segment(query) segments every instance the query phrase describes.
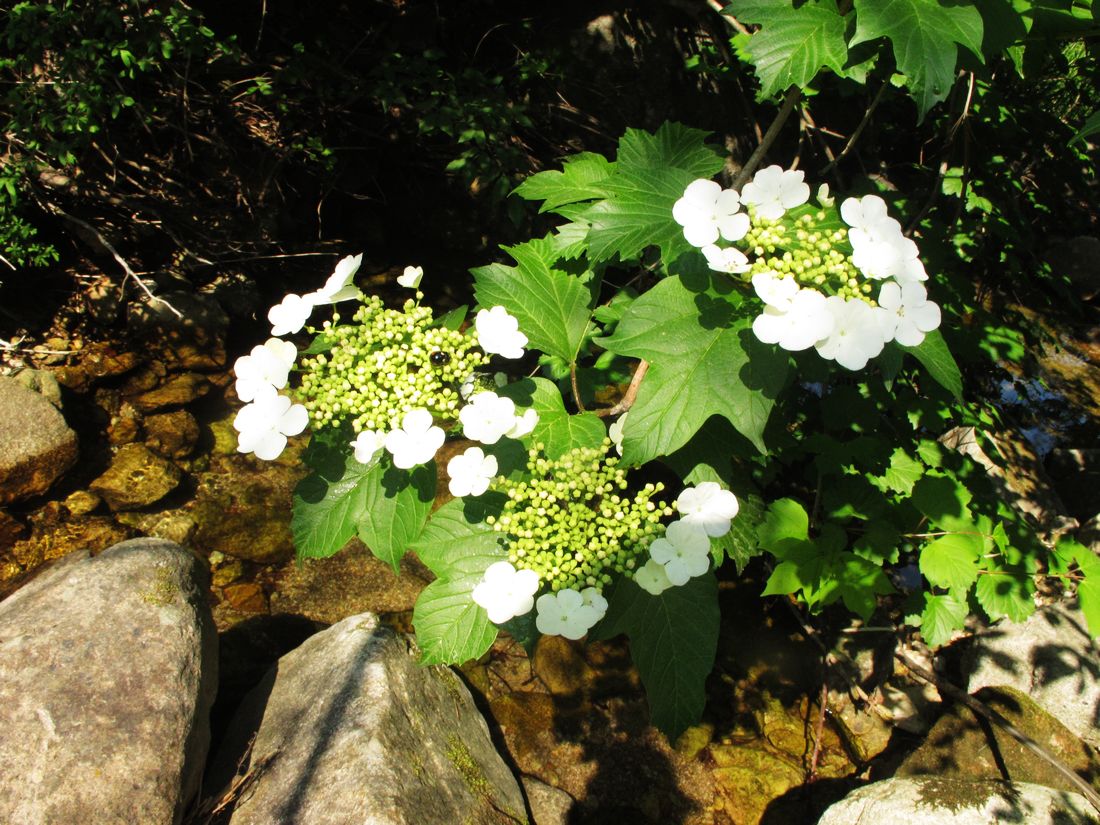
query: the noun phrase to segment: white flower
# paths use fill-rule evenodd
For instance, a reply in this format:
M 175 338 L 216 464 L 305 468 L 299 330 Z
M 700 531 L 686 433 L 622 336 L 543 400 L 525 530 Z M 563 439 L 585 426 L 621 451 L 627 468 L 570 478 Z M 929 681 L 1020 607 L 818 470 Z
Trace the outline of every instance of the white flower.
M 804 183 L 804 172 L 800 170 L 783 170 L 779 165 L 772 165 L 757 172 L 751 181 L 745 184 L 741 193 L 741 203 L 755 206 L 757 215 L 770 220 L 779 220 L 787 210 L 806 203 L 810 196 L 809 186 Z
M 927 291 L 923 285 L 915 281 L 905 282 L 900 285 L 892 280 L 882 285 L 878 298 L 878 303 L 889 315 L 893 328 L 891 337 L 903 346 L 917 346 L 923 341 L 926 333 L 938 328 L 941 320 L 940 307 L 935 303 L 927 300 Z
M 515 423 L 504 435 L 510 438 L 519 439 L 531 433 L 539 422 L 539 415 L 533 408 L 529 408 L 521 415 L 515 417 Z
M 494 444 L 516 426 L 515 406 L 513 401 L 490 391 L 483 391 L 473 395 L 469 402 L 460 411 L 459 418 L 467 437 L 485 444 Z
M 748 259 L 741 251 L 733 247 L 723 249 L 713 244 L 704 246 L 701 250 L 707 261 L 710 269 L 729 274 L 741 273 L 750 270 Z
M 402 286 L 407 288 L 414 289 L 418 288 L 424 275 L 424 271 L 422 267 L 405 266 L 402 276 L 397 277 L 397 283 Z
M 491 564 L 486 570 L 479 584 L 475 586 L 471 594 L 473 601 L 487 611 L 490 621 L 496 624 L 501 624 L 530 611 L 534 605 L 534 594 L 539 586 L 538 575 L 533 571 L 524 569 L 516 570 L 507 560 Z
M 783 277 L 769 270 L 755 274 L 752 278 L 752 284 L 758 296 L 767 304 L 782 312 L 786 312 L 790 308 L 792 300 L 800 289 L 794 277 Z
M 697 179 L 687 186 L 683 196 L 673 205 L 673 217 L 683 228 L 685 238 L 693 246 L 702 248 L 714 244 L 720 236 L 730 241 L 737 241 L 744 237 L 750 227 L 750 220 L 747 214 L 739 213 L 741 196 L 733 189 L 724 190 L 717 182 L 705 179 Z
M 499 354 L 506 358 L 515 359 L 523 356 L 523 349 L 528 343 L 527 337 L 519 331 L 517 319 L 509 314 L 503 306 L 495 306 L 488 310 L 480 310 L 475 317 L 475 326 L 479 344 L 487 354 Z
M 571 588 L 565 588 L 555 593 L 545 594 L 536 601 L 537 616 L 536 627 L 543 635 L 560 635 L 572 640 L 580 639 L 602 616 L 595 606 L 586 603 L 581 593 Z
M 360 464 L 368 464 L 385 445 L 386 434 L 381 431 L 365 430 L 358 434 L 355 440 L 350 443 L 354 450 L 354 457 Z
M 835 319 L 828 309 L 825 296 L 813 289 L 801 289 L 791 299 L 789 308 L 785 311 L 771 305 L 766 306 L 763 313 L 754 319 L 752 329 L 757 338 L 764 343 L 776 344 L 789 351 L 800 351 L 815 345 L 832 333 Z
M 481 447 L 470 447 L 460 455 L 454 457 L 447 463 L 447 472 L 450 478 L 448 486 L 451 494 L 457 497 L 468 496 L 480 496 L 486 491 L 491 480 L 498 473 L 498 463 L 495 456 L 486 456 Z
M 309 418 L 305 407 L 300 404 L 292 404 L 291 399 L 278 393 L 273 386 L 268 385 L 257 390 L 253 402 L 242 408 L 234 418 L 233 426 L 238 432 L 238 451 L 244 453 L 254 452 L 256 457 L 265 460 L 273 460 L 281 454 L 287 443 L 287 437 L 299 434 L 306 428 Z
M 679 520 L 671 523 L 666 527 L 665 536 L 655 539 L 650 545 L 649 549 L 651 558 L 663 566 L 668 580 L 674 585 L 679 586 L 684 584 L 691 578 L 702 575 L 708 570 L 710 562 L 710 539 L 701 528 Z
M 841 217 L 851 228 L 849 232 L 849 241 L 856 246 L 871 240 L 883 231 L 878 225 L 893 221 L 888 215 L 887 207 L 885 201 L 877 195 L 868 195 L 861 198 L 848 198 L 843 201 L 840 208 Z
M 597 621 L 603 618 L 606 614 L 608 607 L 608 602 L 603 596 L 601 592 L 594 587 L 588 587 L 581 591 L 582 600 L 585 605 L 594 609 L 598 613 Z
M 434 426 L 431 413 L 425 409 L 415 409 L 406 413 L 402 420 L 402 428 L 387 433 L 384 445 L 393 457 L 393 463 L 397 468 L 408 469 L 432 460 L 445 439 L 445 433 L 441 428 Z
M 823 207 L 827 208 L 832 206 L 835 202 L 835 198 L 830 195 L 830 188 L 828 183 L 822 183 L 819 187 L 816 196 L 819 204 Z
M 314 305 L 308 298 L 295 294 L 287 294 L 280 304 L 271 307 L 267 317 L 273 325 L 271 335 L 278 336 L 296 333 L 302 328 L 312 312 Z
M 639 569 L 634 574 L 634 581 L 640 587 L 655 597 L 673 586 L 665 571 L 665 567 L 656 560 L 651 558 Z
M 701 528 L 709 537 L 721 537 L 729 531 L 731 521 L 739 512 L 739 504 L 736 497 L 731 491 L 722 489 L 716 482 L 702 482 L 696 486 L 684 489 L 675 502 L 675 506 L 682 515 L 681 522 Z
M 834 360 L 849 370 L 862 369 L 869 360 L 881 352 L 885 343 L 883 316 L 885 310 L 872 308 L 862 300 L 847 300 L 838 296 L 830 296 L 825 303 L 834 320 L 834 328 L 828 337 L 817 343 L 816 348 L 820 356 L 828 360 Z
M 351 281 L 358 270 L 363 257 L 362 253 L 356 256 L 347 256 L 338 262 L 333 273 L 319 290 L 304 296 L 305 300 L 311 301 L 315 305 L 332 304 L 351 299 L 361 297 L 362 293 Z
M 609 426 L 609 437 L 613 443 L 619 455 L 623 455 L 623 431 L 627 417 L 630 412 L 624 412 L 616 421 Z
M 254 347 L 249 355 L 240 357 L 235 361 L 233 369 L 236 376 L 235 390 L 240 400 L 248 402 L 253 400 L 258 390 L 265 385 L 280 389 L 286 386 L 288 375 L 297 355 L 297 349 L 292 343 L 276 338 L 271 338 L 263 344 Z

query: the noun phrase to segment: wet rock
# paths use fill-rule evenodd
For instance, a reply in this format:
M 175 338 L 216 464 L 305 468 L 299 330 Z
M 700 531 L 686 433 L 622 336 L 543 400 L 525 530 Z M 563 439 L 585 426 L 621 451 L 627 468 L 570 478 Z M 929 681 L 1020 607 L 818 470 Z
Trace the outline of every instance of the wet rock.
M 1100 652 L 1089 635 L 1085 618 L 1074 601 L 1054 603 L 1039 609 L 1023 623 L 1002 622 L 979 633 L 964 655 L 964 672 L 969 674 L 968 690 L 972 693 L 987 686 L 1010 686 L 1028 695 L 1075 734 L 1094 747 L 1100 747 Z
M 819 820 L 817 825 L 865 825 L 869 823 L 904 823 L 908 825 L 987 825 L 1027 823 L 1031 825 L 1096 825 L 1095 811 L 1082 796 L 1027 783 L 995 781 L 979 782 L 943 778 L 924 777 L 920 778 L 893 778 L 862 787 L 831 806 Z
M 126 444 L 119 449 L 107 471 L 91 483 L 90 489 L 102 497 L 113 511 L 136 509 L 157 502 L 177 487 L 182 474 L 174 464 L 157 455 L 141 444 Z
M 88 515 L 98 508 L 102 501 L 99 496 L 89 491 L 83 490 L 72 492 L 63 502 L 70 515 L 76 517 Z
M 574 804 L 573 798 L 563 790 L 555 788 L 532 777 L 522 776 L 521 781 L 532 818 L 532 825 L 568 825 L 570 812 Z
M 236 584 L 231 584 L 223 588 L 223 593 L 226 600 L 236 610 L 247 613 L 263 613 L 268 611 L 268 601 L 261 585 L 254 582 L 244 582 Z
M 124 374 L 137 367 L 140 362 L 139 356 L 131 352 L 119 352 L 107 344 L 97 343 L 89 346 L 85 349 L 81 359 L 81 364 L 86 373 L 93 378 L 103 378 L 116 376 Z
M 100 552 L 119 542 L 131 537 L 132 533 L 109 517 L 99 516 L 85 516 L 71 521 L 63 520 L 32 519 L 32 531 L 29 537 L 14 544 L 11 551 L 12 556 L 26 570 L 33 570 L 48 561 L 63 557 L 77 550 L 89 550 L 93 552 Z
M 209 739 L 207 716 L 215 692 L 217 644 L 206 605 L 204 565 L 177 545 L 155 540 L 141 539 L 120 544 L 91 559 L 86 552 L 73 554 L 44 572 L 0 604 L 0 774 L 0 821 L 15 823 L 179 823 L 188 800 L 196 792 Z
M 168 374 L 167 369 L 163 363 L 157 360 L 151 360 L 140 369 L 129 376 L 121 386 L 122 395 L 129 396 L 138 395 L 152 390 L 157 387 Z
M 115 517 L 118 522 L 134 528 L 143 535 L 160 538 L 183 545 L 189 544 L 197 528 L 195 521 L 188 512 L 179 510 L 151 513 L 119 512 Z
M 145 420 L 146 444 L 169 458 L 182 458 L 192 453 L 199 439 L 200 431 L 198 423 L 193 415 L 185 410 L 148 416 Z
M 134 406 L 128 402 L 122 402 L 116 412 L 110 416 L 107 432 L 109 442 L 115 446 L 132 443 L 141 439 L 143 418 Z
M 244 564 L 240 560 L 234 559 L 226 559 L 217 564 L 213 569 L 212 578 L 212 584 L 217 587 L 223 587 L 241 578 L 244 573 Z M 211 554 L 211 559 L 212 565 L 214 560 L 213 558 L 214 554 Z M 224 559 L 221 553 L 217 554 Z
M 11 547 L 17 539 L 21 537 L 26 531 L 26 527 L 23 523 L 0 508 L 0 549 Z
M 187 370 L 214 370 L 224 366 L 226 361 L 224 341 L 228 323 L 228 317 L 213 297 L 177 291 L 163 294 L 163 301 L 131 305 L 129 319 L 131 328 L 160 350 L 160 356 L 172 366 Z
M 208 378 L 196 373 L 189 372 L 173 375 L 165 380 L 161 385 L 133 397 L 130 402 L 140 411 L 146 413 L 187 404 L 207 394 L 212 386 Z
M 584 657 L 583 644 L 571 641 L 561 636 L 542 636 L 538 641 L 534 657 L 533 668 L 535 673 L 553 695 L 567 696 L 577 694 L 592 677 Z
M 47 399 L 11 378 L 0 377 L 0 443 L 4 446 L 0 453 L 0 504 L 13 502 L 44 492 L 76 462 L 78 448 L 76 434 L 69 428 L 61 414 Z
M 305 641 L 299 648 L 284 656 L 244 701 L 215 765 L 213 786 L 220 787 L 232 775 L 240 750 L 253 730 L 257 730 L 248 765 L 265 765 L 249 792 L 237 802 L 230 822 L 234 825 L 285 822 L 331 825 L 366 822 L 417 825 L 526 822 L 524 802 L 517 782 L 491 744 L 488 729 L 461 680 L 446 667 L 420 667 L 405 638 L 379 625 L 376 616 L 364 614 L 348 618 Z
M 52 405 L 60 409 L 62 405 L 62 401 L 60 385 L 54 374 L 46 370 L 25 369 L 13 376 L 16 381 L 47 399 Z

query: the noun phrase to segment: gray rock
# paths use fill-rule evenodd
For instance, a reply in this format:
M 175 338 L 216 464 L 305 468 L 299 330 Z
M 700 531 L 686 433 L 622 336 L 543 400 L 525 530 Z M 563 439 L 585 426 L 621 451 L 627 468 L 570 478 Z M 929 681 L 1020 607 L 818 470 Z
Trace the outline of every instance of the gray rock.
M 208 715 L 216 687 L 217 641 L 206 600 L 205 565 L 175 544 L 151 539 L 140 539 L 117 544 L 92 559 L 85 550 L 62 559 L 0 604 L 0 816 L 0 822 L 67 825 L 84 822 L 130 824 L 180 823 L 188 799 L 196 793 L 209 741 Z
M 77 437 L 67 424 L 59 411 L 44 397 L 12 378 L 0 377 L 0 504 L 5 504 L 44 492 L 75 463 L 77 456 Z
M 298 825 L 457 825 L 461 823 L 526 823 L 524 802 L 517 782 L 491 744 L 488 729 L 461 680 L 449 668 L 419 666 L 405 637 L 381 626 L 376 616 L 369 613 L 350 617 L 314 636 L 280 660 L 242 704 L 207 784 L 211 788 L 224 788 L 253 730 L 257 730 L 249 764 L 256 779 L 236 803 L 231 825 L 275 825 L 292 822 Z
M 567 792 L 549 785 L 533 777 L 523 776 L 521 780 L 533 821 L 533 825 L 568 825 L 570 812 L 574 804 L 574 800 Z
M 921 778 L 893 778 L 859 788 L 828 808 L 817 825 L 866 825 L 870 823 L 904 823 L 908 825 L 1019 825 L 1096 825 L 1099 821 L 1088 802 L 1080 795 L 1027 783 L 994 781 L 978 782 L 942 778 L 925 777 Z
M 157 502 L 178 486 L 182 472 L 173 464 L 140 444 L 124 444 L 116 454 L 108 470 L 90 484 L 90 489 L 97 494 L 115 511 L 136 509 Z
M 1100 747 L 1100 653 L 1089 635 L 1085 618 L 1075 602 L 1059 602 L 1040 608 L 1025 622 L 1017 624 L 1002 622 L 979 633 L 964 656 L 963 669 L 969 675 L 968 690 L 972 693 L 986 686 L 1010 686 L 1028 695 L 1075 734 L 1094 747 Z

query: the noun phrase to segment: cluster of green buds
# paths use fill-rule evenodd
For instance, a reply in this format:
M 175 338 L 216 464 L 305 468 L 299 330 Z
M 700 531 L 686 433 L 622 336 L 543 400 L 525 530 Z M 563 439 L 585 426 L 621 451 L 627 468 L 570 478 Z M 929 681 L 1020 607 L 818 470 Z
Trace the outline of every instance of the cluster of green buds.
M 462 403 L 460 388 L 463 382 L 490 360 L 471 338 L 462 332 L 437 325 L 431 309 L 418 303 L 423 294 L 417 292 L 417 299 L 407 299 L 401 310 L 387 309 L 378 296 L 364 297 L 350 324 L 341 324 L 338 315 L 324 324 L 319 337 L 325 350 L 302 360 L 302 381 L 297 393 L 315 426 L 350 424 L 356 433 L 366 430 L 390 431 L 399 428 L 404 415 L 413 409 L 425 409 L 442 420 L 454 420 Z
M 597 448 L 575 448 L 556 459 L 546 458 L 543 444 L 535 444 L 527 453 L 531 480 L 518 482 L 497 479 L 493 486 L 508 496 L 500 517 L 488 519 L 494 530 L 503 534 L 511 563 L 518 569 L 533 570 L 551 590 L 601 588 L 610 582 L 614 573 L 630 575 L 645 562 L 649 544 L 665 532 L 661 519 L 673 515 L 672 507 L 653 501 L 653 497 L 664 489 L 663 483 L 648 484 L 631 497 L 625 472 L 617 466 L 618 458 L 608 455 L 609 440 Z

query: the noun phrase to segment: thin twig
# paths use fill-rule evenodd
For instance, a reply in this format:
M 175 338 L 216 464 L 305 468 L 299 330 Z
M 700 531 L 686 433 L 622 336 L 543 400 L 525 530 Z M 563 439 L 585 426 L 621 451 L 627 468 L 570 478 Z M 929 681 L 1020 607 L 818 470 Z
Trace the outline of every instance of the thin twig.
M 0 254 L 0 262 L 2 262 L 14 271 L 16 268 L 7 258 Z
M 727 23 L 739 33 L 746 35 L 750 34 L 749 30 L 735 17 L 724 9 L 726 8 L 717 0 L 707 0 L 708 5 L 721 16 L 725 19 Z
M 570 363 L 570 375 L 571 385 L 575 403 L 580 412 L 586 412 L 586 409 L 582 401 L 579 389 L 577 374 L 577 366 L 575 361 Z
M 822 749 L 824 730 L 828 699 L 828 688 L 827 679 L 822 680 L 819 715 L 817 723 L 816 733 L 807 782 L 814 782 L 817 778 L 817 769 Z
M 639 387 L 649 367 L 649 362 L 641 360 L 623 397 L 617 404 L 612 407 L 595 411 L 599 417 L 611 417 L 628 411 L 635 402 Z
M 792 86 L 788 91 L 780 108 L 759 145 L 739 172 L 733 183 L 732 188 L 739 190 L 750 178 L 762 161 L 765 155 L 777 138 L 779 133 L 801 96 L 801 89 L 797 86 Z
M 864 113 L 863 117 L 845 145 L 834 159 L 821 169 L 821 174 L 826 174 L 839 163 L 847 157 L 869 123 L 872 115 L 883 98 L 884 94 L 889 86 L 889 81 L 884 81 Z
M 984 703 L 930 671 L 913 662 L 900 651 L 895 651 L 894 656 L 914 674 L 937 688 L 941 693 L 962 704 L 970 710 L 1000 727 L 1015 740 L 1051 766 L 1068 781 L 1100 812 L 1100 795 L 1081 777 L 1061 760 L 1040 744 L 1015 727 L 1010 721 Z

